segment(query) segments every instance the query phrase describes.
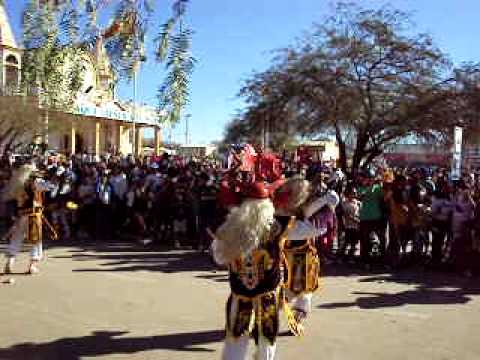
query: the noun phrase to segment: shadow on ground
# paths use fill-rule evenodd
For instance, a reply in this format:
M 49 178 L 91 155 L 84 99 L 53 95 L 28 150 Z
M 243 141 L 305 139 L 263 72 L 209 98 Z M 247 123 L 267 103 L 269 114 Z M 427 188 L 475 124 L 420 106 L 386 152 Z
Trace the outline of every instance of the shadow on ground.
M 225 272 L 222 272 L 218 273 L 203 275 L 197 275 L 194 277 L 201 279 L 210 280 L 221 283 L 224 282 L 228 282 L 229 280 L 228 274 L 224 273 Z
M 218 330 L 207 331 L 172 334 L 148 337 L 123 337 L 129 332 L 117 331 L 97 331 L 88 336 L 73 338 L 64 338 L 45 343 L 26 343 L 18 344 L 8 348 L 0 349 L 0 359 L 5 360 L 17 360 L 21 359 L 28 360 L 79 360 L 84 357 L 89 357 L 105 355 L 126 354 L 131 354 L 144 351 L 161 350 L 181 351 L 190 352 L 214 352 L 214 350 L 204 346 L 205 345 L 219 342 L 223 340 L 224 336 L 224 331 Z
M 69 255 L 63 255 L 51 256 L 51 258 L 71 259 L 80 264 L 84 263 L 85 267 L 79 266 L 74 268 L 72 272 L 123 272 L 148 271 L 169 273 L 173 273 L 197 271 L 213 271 L 217 269 L 207 255 L 194 250 L 177 250 L 166 247 L 158 248 L 144 247 L 138 244 L 126 243 L 100 243 L 98 244 L 78 244 L 72 245 L 74 249 L 69 249 Z M 94 265 L 91 264 L 92 261 L 96 261 Z
M 412 304 L 417 305 L 434 305 L 465 304 L 472 300 L 472 296 L 480 295 L 480 284 L 477 279 L 470 279 L 447 273 L 439 273 L 409 270 L 386 274 L 377 274 L 373 276 L 361 277 L 358 281 L 362 283 L 377 283 L 380 285 L 386 283 L 394 283 L 414 286 L 413 289 L 403 291 L 395 293 L 375 292 L 351 292 L 355 295 L 360 295 L 354 302 L 348 302 L 328 303 L 319 305 L 318 308 L 323 309 L 333 309 L 353 307 L 357 307 L 363 309 L 373 309 L 380 308 L 399 307 Z
M 111 271 L 115 272 L 136 271 L 158 271 L 166 273 L 172 273 L 196 271 L 210 271 L 215 269 L 214 265 L 204 256 L 196 252 L 175 252 L 165 253 L 147 253 L 125 254 L 92 254 L 72 255 L 73 260 L 84 261 L 94 260 L 101 261 L 100 267 L 74 269 L 73 272 L 98 272 Z
M 355 307 L 363 309 L 398 307 L 411 304 L 426 305 L 465 304 L 469 302 L 474 295 L 480 295 L 480 284 L 477 279 L 468 279 L 451 273 L 426 271 L 420 268 L 409 268 L 392 272 L 387 272 L 379 267 L 368 271 L 356 266 L 348 266 L 344 264 L 330 264 L 323 269 L 322 277 L 355 277 L 359 283 L 378 283 L 380 288 L 383 283 L 394 283 L 410 285 L 410 289 L 396 293 L 378 292 L 353 292 L 354 295 L 358 295 L 357 299 L 351 302 L 325 303 L 317 307 L 321 309 L 329 309 Z M 69 250 L 71 254 L 63 257 L 71 258 L 80 264 L 84 262 L 87 267 L 74 268 L 73 272 L 117 272 L 140 271 L 157 271 L 165 273 L 192 272 L 201 272 L 193 276 L 197 278 L 222 283 L 228 282 L 228 276 L 225 271 L 221 271 L 213 264 L 208 255 L 190 250 L 181 250 L 146 248 L 137 244 L 127 243 L 98 243 L 85 245 L 77 244 L 75 250 Z M 94 266 L 88 264 L 91 260 L 96 262 Z

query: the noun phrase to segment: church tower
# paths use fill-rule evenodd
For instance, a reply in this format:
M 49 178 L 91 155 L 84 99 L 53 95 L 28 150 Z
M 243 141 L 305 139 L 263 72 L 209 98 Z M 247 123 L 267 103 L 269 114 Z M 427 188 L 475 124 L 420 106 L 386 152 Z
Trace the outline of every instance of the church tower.
M 21 68 L 21 51 L 19 48 L 10 24 L 8 15 L 4 5 L 0 5 L 0 94 L 10 95 L 17 92 L 20 84 Z

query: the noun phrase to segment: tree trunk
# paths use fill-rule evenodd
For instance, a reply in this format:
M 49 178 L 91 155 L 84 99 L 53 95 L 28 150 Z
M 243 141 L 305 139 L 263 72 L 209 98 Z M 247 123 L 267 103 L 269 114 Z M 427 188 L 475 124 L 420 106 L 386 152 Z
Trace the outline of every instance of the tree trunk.
M 47 146 L 48 148 L 49 138 L 49 113 L 48 109 L 45 110 L 44 121 L 44 142 Z
M 10 140 L 9 141 L 5 146 L 5 152 L 11 150 L 13 150 L 13 148 L 12 148 L 19 134 L 17 133 L 19 132 L 14 132 L 11 136 Z
M 8 142 L 8 138 L 9 139 L 11 135 L 14 131 L 13 127 L 8 128 L 3 134 L 0 134 L 0 146 L 1 146 Z
M 337 124 L 335 124 L 336 134 L 336 138 L 339 148 L 339 156 L 340 166 L 343 172 L 348 175 L 349 173 L 347 166 L 347 162 L 346 145 L 342 138 L 340 129 Z
M 357 140 L 352 162 L 350 173 L 353 180 L 357 175 L 360 169 L 361 160 L 364 158 L 365 154 L 365 149 L 367 144 L 368 138 L 365 133 L 359 133 L 357 136 Z
M 365 168 L 372 163 L 372 161 L 383 153 L 383 151 L 382 150 L 377 148 L 378 149 L 373 149 L 369 154 L 365 154 L 364 157 L 366 156 L 366 158 L 364 162 L 362 167 Z

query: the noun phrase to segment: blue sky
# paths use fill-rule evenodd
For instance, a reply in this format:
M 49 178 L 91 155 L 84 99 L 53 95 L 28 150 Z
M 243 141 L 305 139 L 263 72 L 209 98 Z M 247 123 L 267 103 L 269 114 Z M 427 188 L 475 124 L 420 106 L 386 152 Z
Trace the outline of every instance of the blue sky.
M 315 22 L 321 22 L 323 18 L 331 12 L 331 1 L 311 0 L 191 0 L 187 20 L 195 32 L 193 43 L 193 54 L 199 60 L 191 83 L 191 102 L 185 113 L 191 114 L 190 127 L 190 138 L 193 143 L 203 143 L 221 139 L 225 125 L 242 106 L 242 102 L 235 97 L 243 81 L 255 70 L 267 69 L 272 57 L 271 50 L 289 45 Z M 397 8 L 413 12 L 413 19 L 416 24 L 418 32 L 429 32 L 437 44 L 447 53 L 456 64 L 465 61 L 480 61 L 480 47 L 478 43 L 478 19 L 480 12 L 480 0 L 394 0 L 388 2 Z M 156 89 L 161 82 L 164 74 L 162 66 L 154 63 L 152 55 L 141 71 L 139 97 L 145 103 L 156 104 Z M 20 37 L 20 18 L 23 0 L 6 0 L 9 13 L 12 17 L 18 40 Z M 171 1 L 157 0 L 157 11 L 152 29 L 167 17 Z M 377 7 L 387 2 L 380 0 L 358 0 L 354 2 L 367 7 Z M 173 132 L 175 140 L 180 141 L 184 139 L 185 125 L 182 121 Z M 131 98 L 131 87 L 123 83 L 119 90 L 119 97 L 126 99 Z

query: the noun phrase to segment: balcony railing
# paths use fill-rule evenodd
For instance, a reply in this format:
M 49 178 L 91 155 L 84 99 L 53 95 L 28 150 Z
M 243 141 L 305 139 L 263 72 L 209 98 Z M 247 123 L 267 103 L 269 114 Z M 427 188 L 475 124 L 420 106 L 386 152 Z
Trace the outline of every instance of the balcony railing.
M 0 95 L 3 96 L 17 96 L 21 95 L 21 92 L 19 87 L 17 86 L 6 86 L 2 87 L 4 88 L 0 87 Z

